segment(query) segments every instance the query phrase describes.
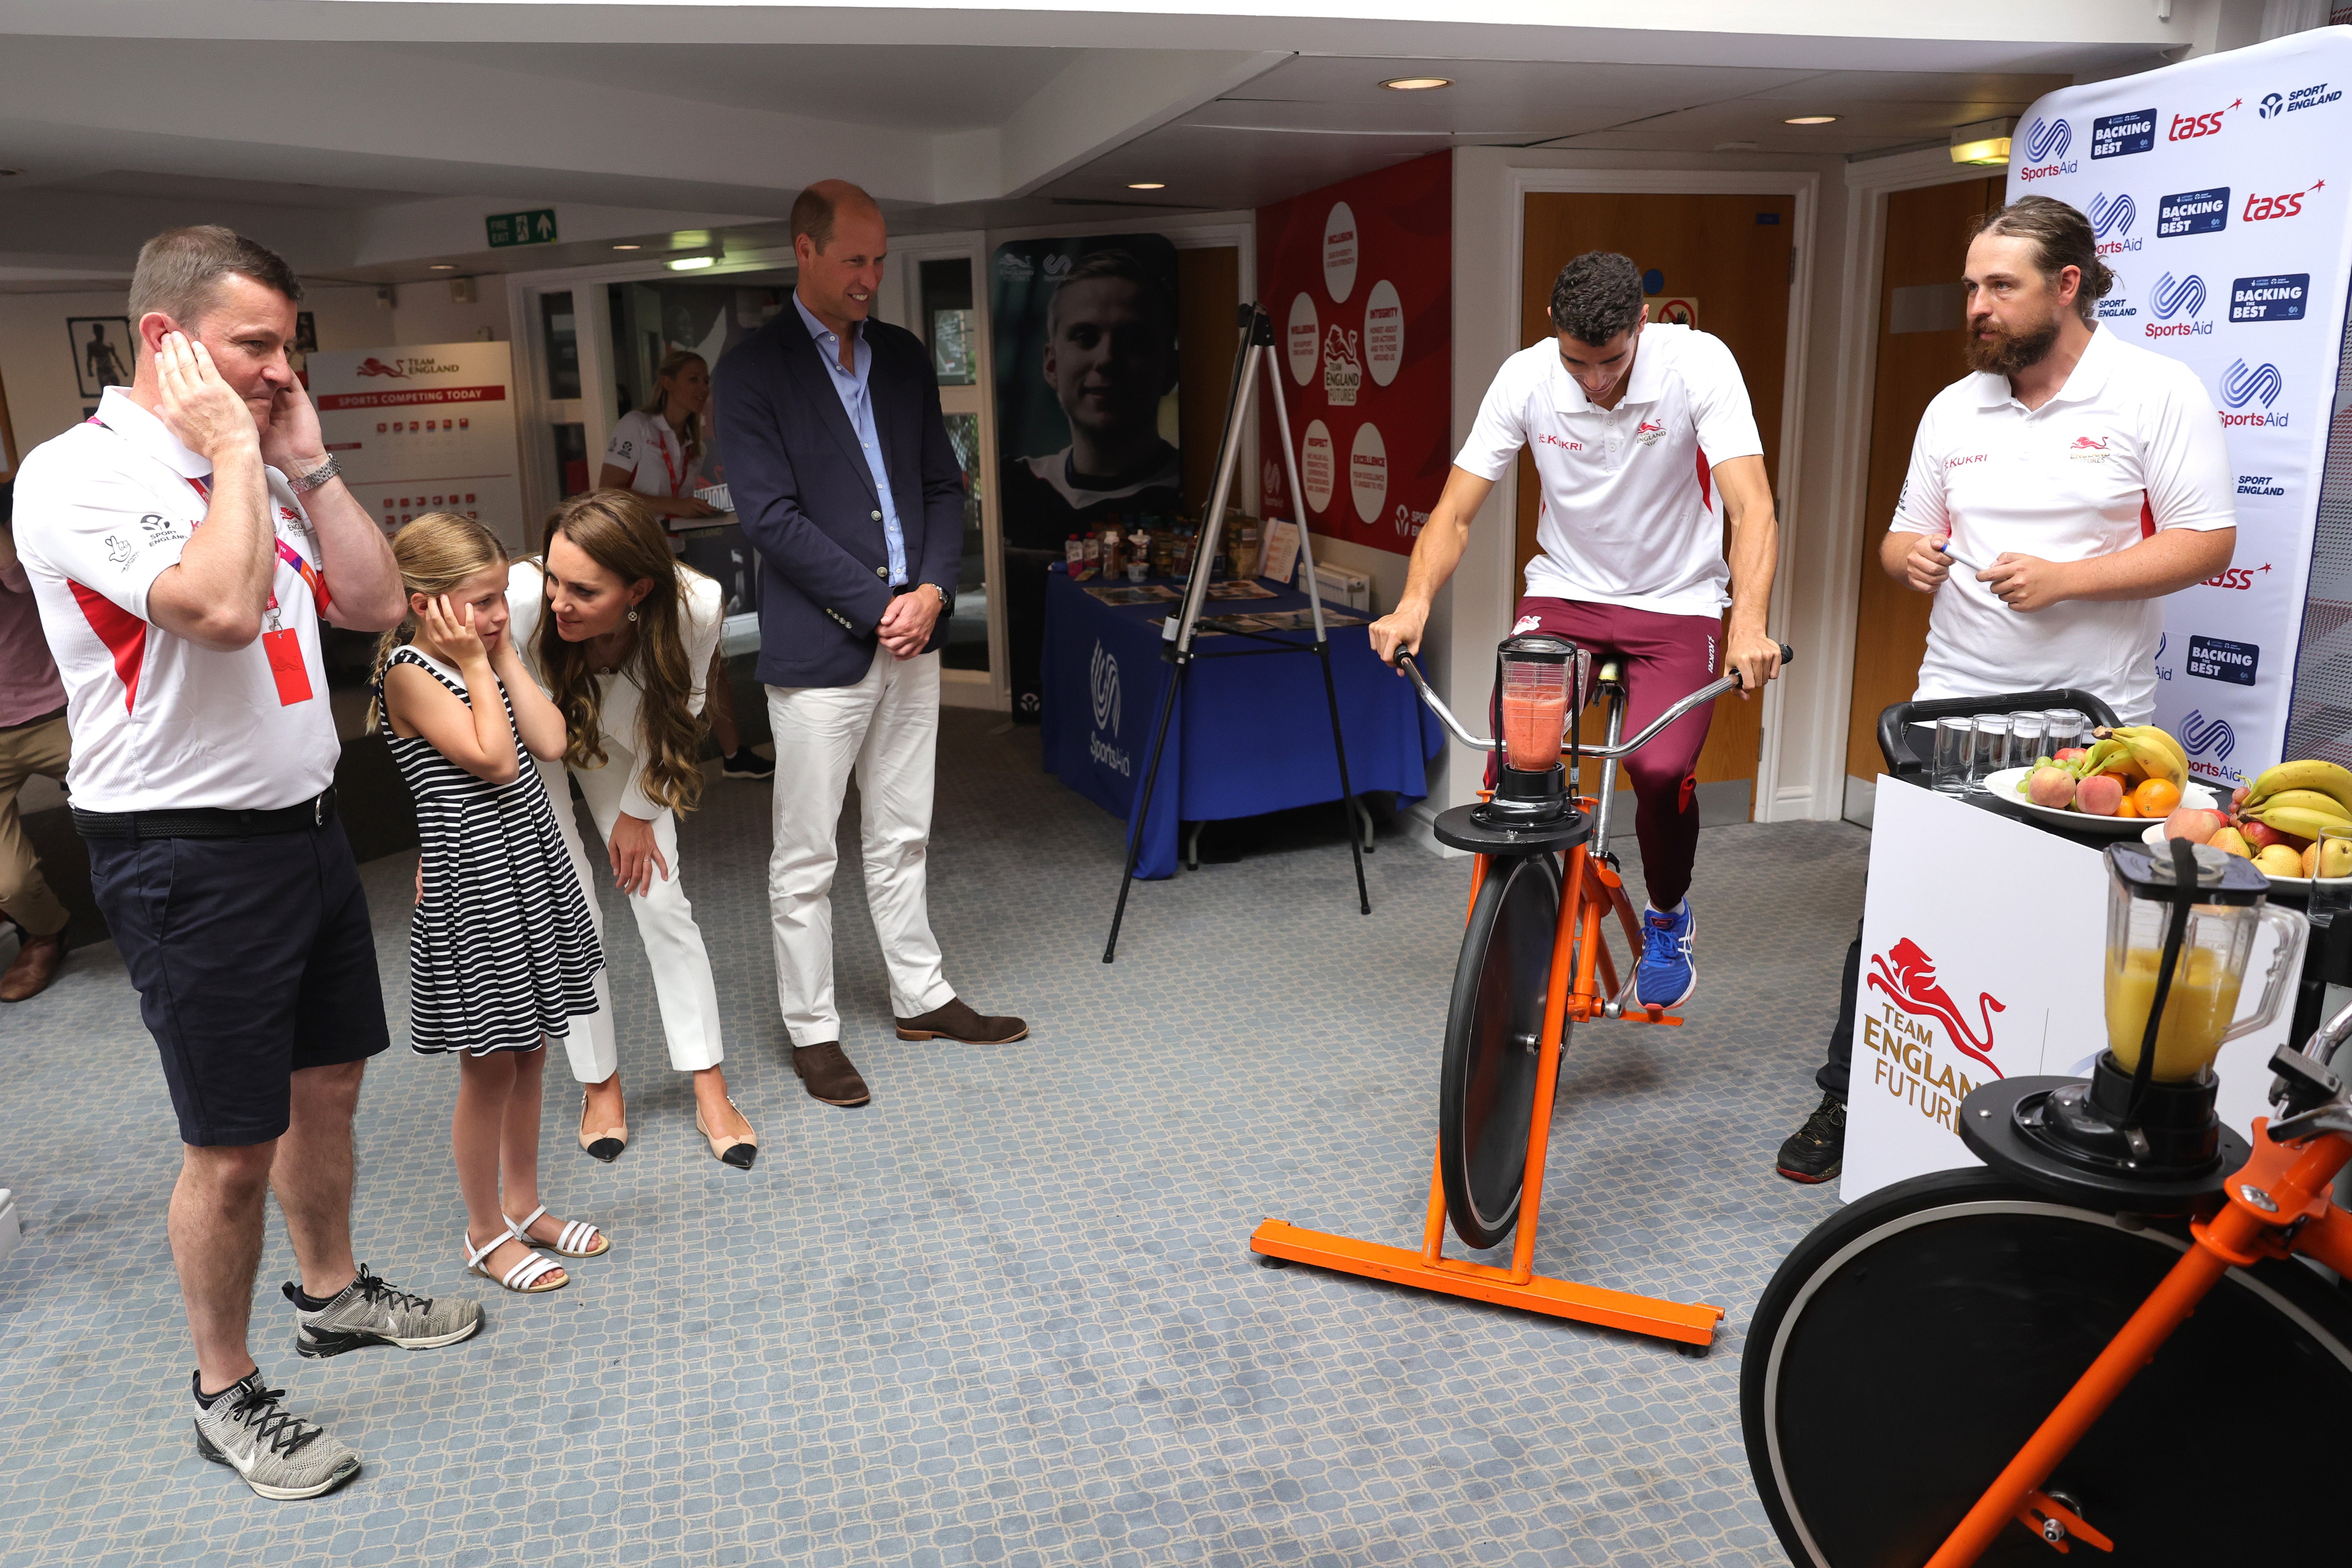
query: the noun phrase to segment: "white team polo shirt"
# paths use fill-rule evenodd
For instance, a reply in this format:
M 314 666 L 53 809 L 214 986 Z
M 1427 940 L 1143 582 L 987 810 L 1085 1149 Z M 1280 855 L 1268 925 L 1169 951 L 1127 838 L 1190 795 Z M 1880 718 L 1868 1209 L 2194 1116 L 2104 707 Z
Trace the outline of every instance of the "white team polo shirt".
M 1523 447 L 1530 447 L 1540 487 L 1537 554 L 1525 572 L 1528 595 L 1605 604 L 1664 614 L 1717 617 L 1729 601 L 1720 495 L 1711 479 L 1711 466 L 1763 450 L 1738 366 L 1722 341 L 1689 327 L 1653 322 L 1643 328 L 1623 395 L 1614 409 L 1596 408 L 1559 360 L 1557 338 L 1549 338 L 1507 358 L 1490 386 L 1455 466 L 1491 481 L 1501 479 Z
M 272 579 L 281 625 L 297 635 L 310 698 L 286 706 L 261 640 L 234 652 L 209 651 L 148 621 L 147 597 L 153 580 L 174 563 L 205 512 L 210 466 L 117 385 L 105 390 L 95 424 L 81 423 L 27 454 L 16 479 L 14 534 L 68 695 L 72 752 L 68 783 L 78 808 L 112 813 L 175 808 L 277 809 L 314 797 L 332 784 L 340 751 L 320 651 L 319 612 L 305 579 L 280 555 Z M 277 538 L 320 570 L 318 536 L 281 473 L 267 469 Z
M 1951 535 L 1951 549 L 1987 565 L 2005 552 L 2066 563 L 2113 553 L 2164 529 L 2215 530 L 2235 526 L 2233 484 L 2218 410 L 2188 366 L 2098 329 L 2059 393 L 2037 410 L 2026 410 L 2003 375 L 1972 374 L 1938 393 L 1922 417 L 1892 531 Z M 2104 699 L 2126 722 L 2142 721 L 2153 712 L 2157 682 L 2154 660 L 2164 624 L 2161 601 L 2068 602 L 2028 614 L 2011 609 L 1968 569 L 1956 564 L 1934 599 L 1916 700 L 2076 687 Z
M 638 494 L 673 500 L 690 491 L 690 464 L 679 438 L 664 417 L 637 409 L 622 416 L 614 427 L 602 459 L 605 465 L 628 470 L 631 476 L 627 488 Z

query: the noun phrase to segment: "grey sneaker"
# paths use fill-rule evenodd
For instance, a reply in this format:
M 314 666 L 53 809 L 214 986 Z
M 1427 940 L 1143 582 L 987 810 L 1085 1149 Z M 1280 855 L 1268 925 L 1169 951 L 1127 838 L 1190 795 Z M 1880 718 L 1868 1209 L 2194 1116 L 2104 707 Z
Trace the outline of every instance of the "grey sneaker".
M 418 1297 L 392 1288 L 362 1264 L 353 1282 L 316 1312 L 300 1310 L 296 1284 L 288 1281 L 281 1289 L 297 1306 L 296 1352 L 304 1358 L 319 1359 L 373 1345 L 388 1344 L 409 1350 L 437 1348 L 467 1339 L 478 1331 L 482 1321 L 481 1307 L 473 1300 L 440 1300 Z
M 234 1468 L 256 1494 L 277 1501 L 320 1496 L 357 1476 L 362 1466 L 354 1450 L 326 1434 L 323 1428 L 286 1412 L 278 1403 L 285 1391 L 267 1388 L 257 1369 L 222 1393 L 208 1407 L 199 1403 L 194 1423 L 197 1450 L 203 1458 Z M 192 1375 L 192 1389 L 200 1384 Z

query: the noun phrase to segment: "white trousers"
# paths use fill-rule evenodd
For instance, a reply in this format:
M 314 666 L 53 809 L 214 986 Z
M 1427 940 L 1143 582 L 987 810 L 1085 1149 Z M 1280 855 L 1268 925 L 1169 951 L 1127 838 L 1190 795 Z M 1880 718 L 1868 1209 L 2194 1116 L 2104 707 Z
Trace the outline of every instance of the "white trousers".
M 669 870 L 666 879 L 656 868 L 647 892 L 628 900 L 650 964 L 670 1063 L 677 1071 L 691 1071 L 716 1066 L 723 1059 L 719 1005 L 709 955 L 682 886 L 675 815 L 663 809 L 651 824 L 656 846 Z M 594 979 L 597 1013 L 572 1020 L 565 1043 L 572 1075 L 581 1083 L 602 1083 L 618 1068 L 607 970 Z M 537 763 L 601 942 L 604 938 L 598 885 L 611 876 L 609 858 L 601 846 L 593 864 L 577 827 L 563 763 Z M 608 841 L 621 807 L 624 788 L 638 766 L 633 753 L 606 737 L 607 766 L 574 773 L 600 835 Z
M 776 761 L 770 892 L 780 1010 L 793 1046 L 803 1047 L 840 1039 L 840 1020 L 835 995 L 831 890 L 836 869 L 836 839 L 848 777 L 854 767 L 861 794 L 861 838 L 867 902 L 887 964 L 896 1016 L 910 1017 L 933 1010 L 953 998 L 927 914 L 927 854 L 933 804 L 941 663 L 937 652 L 901 661 L 879 647 L 866 676 L 847 688 L 766 689 Z

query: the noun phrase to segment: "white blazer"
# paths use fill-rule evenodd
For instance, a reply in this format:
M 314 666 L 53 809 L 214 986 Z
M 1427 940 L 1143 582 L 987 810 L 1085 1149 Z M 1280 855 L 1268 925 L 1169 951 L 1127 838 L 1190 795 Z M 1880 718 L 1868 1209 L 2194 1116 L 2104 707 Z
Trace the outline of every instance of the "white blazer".
M 623 796 L 622 811 L 648 820 L 664 813 L 642 788 L 640 691 L 635 680 L 625 675 L 598 675 L 600 737 L 611 764 L 625 760 L 632 773 Z M 724 616 L 724 589 L 717 582 L 681 563 L 677 564 L 687 659 L 693 682 L 688 703 L 689 712 L 699 714 L 705 706 L 705 683 L 720 638 Z M 552 696 L 548 679 L 536 657 L 539 627 L 546 608 L 543 571 L 537 560 L 524 559 L 511 563 L 507 595 L 510 612 L 510 633 L 535 680 Z

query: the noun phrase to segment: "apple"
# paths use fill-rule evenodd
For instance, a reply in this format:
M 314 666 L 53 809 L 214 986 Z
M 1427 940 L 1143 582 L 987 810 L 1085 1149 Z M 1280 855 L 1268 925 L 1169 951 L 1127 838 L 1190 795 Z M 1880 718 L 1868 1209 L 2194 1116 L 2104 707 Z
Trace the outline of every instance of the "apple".
M 2059 750 L 2055 752 L 2053 760 L 2062 763 L 2077 761 L 2087 755 L 2087 749 L 2081 747 L 2071 747 Z
M 2299 853 L 2309 840 L 2284 833 L 2264 823 L 2249 819 L 2242 824 L 2241 830 L 2247 842 L 2257 851 L 2273 845 L 2283 845 Z
M 2166 838 L 2187 838 L 2193 843 L 2208 843 L 2224 824 L 2219 813 L 2198 808 L 2181 807 L 2176 809 L 2166 818 Z
M 2111 774 L 2096 774 L 2081 781 L 2076 789 L 2074 799 L 2075 808 L 2084 814 L 2104 816 L 2115 816 L 2126 795 L 2122 782 Z

